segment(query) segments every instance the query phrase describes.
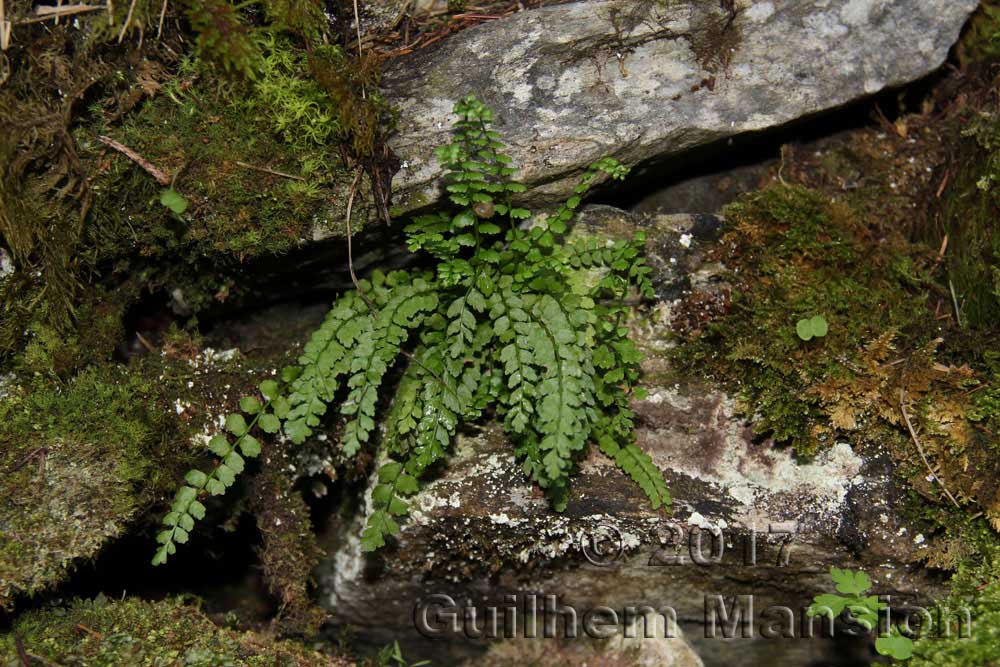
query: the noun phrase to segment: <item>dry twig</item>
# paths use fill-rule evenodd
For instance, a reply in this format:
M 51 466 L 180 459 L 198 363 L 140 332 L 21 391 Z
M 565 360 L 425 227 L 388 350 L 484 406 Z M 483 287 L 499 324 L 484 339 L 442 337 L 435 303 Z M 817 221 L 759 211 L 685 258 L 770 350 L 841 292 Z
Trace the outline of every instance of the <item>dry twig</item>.
M 18 22 L 18 24 L 27 24 L 47 21 L 55 19 L 57 21 L 62 17 L 105 9 L 104 5 L 73 4 L 56 6 L 41 5 L 34 8 L 32 17 Z
M 353 263 L 352 232 L 351 223 L 353 203 L 363 171 L 362 167 L 358 167 L 355 177 L 350 187 L 346 210 L 346 226 L 348 257 L 348 264 L 350 276 L 357 291 L 365 301 L 374 318 L 375 310 L 375 306 L 368 296 L 361 288 L 355 273 Z
M 948 489 L 939 475 L 935 473 L 929 462 L 908 414 L 905 405 L 905 391 L 901 386 L 899 393 L 900 409 L 905 422 L 912 439 L 925 466 L 933 479 L 940 485 L 944 492 L 955 507 L 960 509 L 960 505 Z
M 130 4 L 128 12 L 117 40 L 118 44 L 122 42 L 129 27 L 132 21 L 133 16 L 137 1 L 138 0 L 132 0 Z
M 166 13 L 168 4 L 168 0 L 163 0 L 159 17 L 157 33 L 157 39 L 160 39 L 162 35 L 162 31 Z
M 6 20 L 6 0 L 0 0 L 0 50 L 6 50 L 9 45 L 11 26 L 10 22 Z
M 302 177 L 282 172 L 268 168 L 254 165 L 240 161 L 236 161 L 235 163 L 240 166 L 246 168 L 281 177 L 304 182 L 307 180 Z
M 123 154 L 145 170 L 148 173 L 162 186 L 167 187 L 171 185 L 171 178 L 159 169 L 132 149 L 107 136 L 99 135 L 98 140 L 115 150 Z

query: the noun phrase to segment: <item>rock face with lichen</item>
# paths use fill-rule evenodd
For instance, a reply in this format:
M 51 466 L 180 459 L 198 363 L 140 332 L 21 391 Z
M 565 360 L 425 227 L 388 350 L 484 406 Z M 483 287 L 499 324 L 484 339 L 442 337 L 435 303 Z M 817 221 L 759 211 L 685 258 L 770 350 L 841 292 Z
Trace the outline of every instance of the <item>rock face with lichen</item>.
M 373 556 L 362 555 L 357 535 L 363 520 L 336 534 L 321 574 L 322 599 L 337 619 L 375 640 L 420 639 L 414 625 L 430 595 L 447 594 L 461 606 L 504 606 L 505 596 L 557 596 L 559 607 L 572 606 L 580 615 L 599 606 L 621 611 L 646 605 L 665 613 L 671 611 L 707 665 L 737 664 L 733 651 L 741 653 L 740 664 L 803 664 L 826 655 L 823 641 L 770 641 L 761 637 L 768 623 L 755 616 L 748 630 L 754 641 L 723 642 L 720 620 L 712 633 L 711 614 L 751 595 L 756 614 L 775 604 L 795 610 L 795 635 L 800 637 L 800 614 L 823 584 L 829 566 L 862 567 L 879 583 L 879 592 L 912 597 L 932 595 L 935 589 L 925 576 L 911 573 L 906 566 L 918 558 L 922 539 L 898 509 L 901 495 L 885 459 L 858 456 L 847 443 L 838 442 L 804 464 L 789 451 L 758 440 L 747 423 L 737 417 L 733 399 L 696 378 L 678 373 L 668 360 L 674 294 L 718 282 L 718 268 L 705 261 L 703 242 L 719 225 L 705 216 L 659 216 L 643 223 L 605 206 L 586 211 L 582 226 L 619 234 L 644 223 L 661 302 L 649 316 L 633 323 L 634 335 L 646 353 L 644 371 L 649 396 L 636 403 L 639 444 L 665 473 L 675 499 L 673 512 L 652 512 L 640 491 L 611 464 L 594 455 L 582 462 L 567 511 L 557 515 L 523 474 L 500 429 L 489 425 L 461 437 L 448 467 L 412 501 L 413 512 L 396 545 Z M 482 639 L 438 625 L 436 651 L 462 653 Z
M 390 144 L 404 163 L 393 183 L 399 210 L 409 210 L 437 200 L 440 169 L 425 148 L 446 142 L 454 101 L 474 92 L 491 106 L 525 182 L 536 186 L 530 196 L 536 202 L 551 202 L 570 193 L 575 175 L 591 162 L 608 154 L 628 163 L 664 157 L 735 134 L 776 126 L 920 78 L 940 66 L 978 0 L 910 0 L 888 3 L 874 0 L 784 1 L 738 0 L 727 13 L 718 2 L 694 1 L 675 2 L 591 0 L 541 8 L 465 31 L 441 45 L 393 63 L 386 72 L 385 91 L 401 112 L 398 132 Z

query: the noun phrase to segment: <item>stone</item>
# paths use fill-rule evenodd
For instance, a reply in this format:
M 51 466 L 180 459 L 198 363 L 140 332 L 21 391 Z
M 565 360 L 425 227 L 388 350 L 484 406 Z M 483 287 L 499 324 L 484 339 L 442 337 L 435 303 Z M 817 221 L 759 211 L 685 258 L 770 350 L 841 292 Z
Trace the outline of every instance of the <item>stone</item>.
M 0 247 L 0 280 L 1 280 L 14 273 L 15 269 L 13 261 L 9 253 L 4 248 Z
M 466 30 L 437 45 L 391 63 L 384 74 L 384 94 L 399 111 L 399 127 L 389 144 L 404 164 L 393 180 L 395 213 L 402 214 L 441 199 L 440 168 L 429 149 L 448 141 L 454 102 L 474 93 L 495 110 L 496 124 L 531 190 L 526 204 L 543 206 L 567 196 L 582 168 L 608 154 L 628 164 L 666 159 L 702 145 L 741 133 L 774 127 L 916 80 L 940 66 L 978 0 L 805 0 L 724 2 L 588 0 L 525 11 Z M 732 13 L 719 7 L 733 4 Z
M 885 459 L 860 457 L 847 443 L 838 443 L 807 462 L 754 437 L 749 424 L 736 417 L 733 398 L 695 378 L 681 376 L 668 361 L 672 295 L 681 285 L 709 287 L 721 279 L 703 251 L 717 227 L 702 216 L 675 215 L 640 218 L 606 207 L 589 207 L 578 224 L 588 231 L 645 229 L 660 303 L 633 323 L 633 337 L 643 350 L 647 398 L 636 403 L 638 443 L 664 472 L 674 497 L 673 512 L 652 510 L 640 489 L 595 449 L 581 464 L 567 509 L 561 514 L 551 510 L 542 493 L 525 478 L 500 427 L 488 424 L 459 437 L 447 468 L 412 499 L 412 511 L 394 545 L 372 555 L 361 554 L 359 536 L 364 516 L 345 526 L 342 522 L 324 538 L 331 555 L 317 573 L 321 598 L 338 624 L 351 625 L 358 637 L 376 644 L 398 639 L 408 655 L 451 663 L 483 649 L 491 635 L 482 621 L 494 609 L 500 620 L 499 637 L 517 618 L 522 635 L 529 619 L 567 640 L 568 627 L 586 627 L 588 614 L 601 614 L 618 633 L 650 613 L 665 624 L 673 621 L 705 665 L 768 664 L 804 666 L 844 652 L 844 642 L 803 638 L 810 630 L 803 612 L 815 594 L 831 590 L 830 566 L 863 569 L 872 576 L 878 593 L 920 602 L 939 588 L 924 572 L 908 567 L 921 557 L 917 531 L 901 511 L 905 493 Z M 794 639 L 766 638 L 779 607 L 789 609 Z M 738 642 L 723 639 L 733 629 L 748 636 Z M 741 627 L 732 618 L 740 610 L 751 620 Z M 546 614 L 549 597 L 561 613 Z M 466 621 L 474 608 L 478 625 Z

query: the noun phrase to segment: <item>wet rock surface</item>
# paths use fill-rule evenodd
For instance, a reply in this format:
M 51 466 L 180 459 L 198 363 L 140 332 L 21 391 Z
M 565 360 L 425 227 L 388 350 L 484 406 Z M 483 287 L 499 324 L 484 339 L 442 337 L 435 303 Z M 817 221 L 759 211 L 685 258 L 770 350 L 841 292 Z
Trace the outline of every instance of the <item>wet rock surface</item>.
M 453 103 L 473 92 L 496 111 L 496 121 L 526 182 L 532 185 L 531 203 L 547 203 L 569 194 L 574 176 L 592 161 L 608 154 L 630 164 L 675 154 L 738 133 L 769 128 L 912 81 L 936 69 L 943 61 L 977 0 L 911 0 L 889 3 L 866 0 L 792 0 L 785 2 L 740 0 L 728 3 L 708 2 L 632 2 L 594 0 L 543 7 L 464 31 L 439 45 L 395 62 L 387 70 L 383 86 L 388 99 L 400 109 L 400 125 L 391 145 L 404 164 L 392 183 L 399 212 L 420 208 L 439 199 L 440 167 L 426 149 L 447 141 Z
M 901 493 L 885 460 L 860 458 L 847 443 L 838 443 L 808 462 L 795 459 L 791 452 L 755 438 L 750 425 L 735 417 L 733 398 L 672 370 L 667 353 L 672 297 L 666 297 L 632 324 L 646 356 L 647 399 L 636 403 L 639 444 L 664 472 L 674 497 L 673 512 L 651 510 L 642 492 L 611 463 L 595 452 L 582 462 L 567 511 L 557 515 L 522 472 L 500 428 L 492 424 L 460 436 L 448 467 L 416 496 L 397 544 L 373 556 L 361 554 L 358 536 L 363 518 L 327 537 L 331 555 L 319 573 L 321 598 L 338 623 L 352 626 L 359 636 L 376 643 L 400 638 L 414 655 L 459 656 L 486 645 L 483 624 L 461 622 L 467 608 L 476 608 L 480 622 L 491 606 L 516 616 L 535 618 L 549 601 L 565 613 L 540 616 L 552 619 L 554 633 L 574 613 L 581 628 L 589 611 L 609 608 L 624 626 L 630 613 L 648 606 L 679 625 L 705 665 L 752 664 L 805 665 L 834 656 L 830 640 L 808 640 L 803 610 L 824 586 L 830 566 L 864 568 L 877 583 L 877 592 L 912 601 L 935 595 L 936 585 L 909 565 L 919 556 L 922 541 L 901 513 Z M 645 226 L 660 285 L 677 284 L 681 276 L 702 286 L 718 280 L 718 269 L 704 263 L 698 238 L 713 227 L 699 216 L 660 216 L 641 220 L 605 206 L 586 210 L 582 226 L 600 226 L 611 233 Z M 780 631 L 782 614 L 768 608 L 787 607 L 794 616 L 791 638 L 766 637 Z M 724 633 L 745 630 L 732 624 L 741 604 L 749 638 L 728 642 Z

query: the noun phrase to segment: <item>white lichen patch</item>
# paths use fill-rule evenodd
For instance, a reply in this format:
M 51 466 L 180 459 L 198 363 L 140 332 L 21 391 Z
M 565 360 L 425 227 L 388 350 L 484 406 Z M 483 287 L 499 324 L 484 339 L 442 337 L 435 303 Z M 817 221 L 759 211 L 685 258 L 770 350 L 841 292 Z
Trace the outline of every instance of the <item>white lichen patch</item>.
M 805 463 L 794 460 L 791 451 L 773 448 L 751 450 L 742 435 L 743 424 L 728 416 L 734 414 L 735 406 L 730 398 L 720 395 L 716 413 L 706 417 L 702 434 L 665 434 L 658 440 L 663 447 L 651 453 L 658 465 L 714 484 L 722 494 L 737 503 L 736 514 L 747 521 L 760 510 L 776 509 L 782 514 L 809 513 L 825 521 L 838 521 L 848 491 L 858 482 L 863 462 L 847 443 L 837 443 L 817 455 L 814 460 Z M 691 410 L 691 398 L 675 388 L 660 388 L 650 393 L 650 400 L 660 404 L 669 404 L 675 411 Z M 717 443 L 715 455 L 708 470 L 700 461 L 693 460 L 688 453 L 698 448 L 697 438 L 707 434 Z M 799 499 L 801 504 L 789 506 L 789 498 Z M 685 437 L 693 439 L 694 443 L 681 441 Z
M 765 21 L 773 15 L 775 11 L 774 4 L 768 1 L 766 2 L 754 2 L 750 7 L 745 10 L 744 15 L 748 21 L 756 23 L 761 23 Z
M 4 249 L 0 247 L 0 280 L 2 280 L 10 275 L 14 274 L 15 269 L 13 261 L 9 253 Z

